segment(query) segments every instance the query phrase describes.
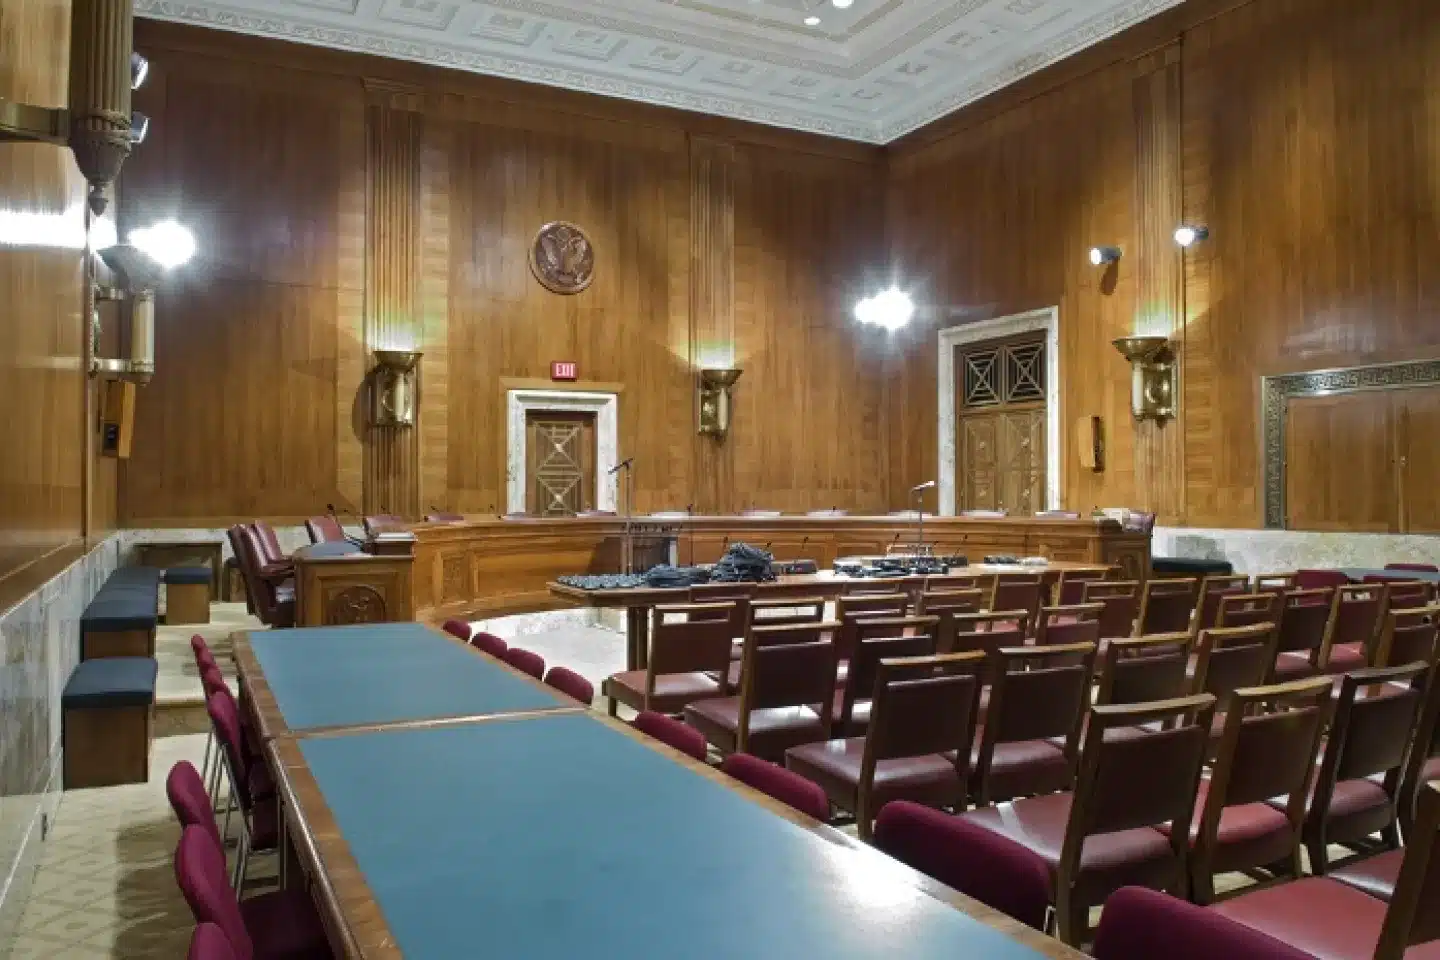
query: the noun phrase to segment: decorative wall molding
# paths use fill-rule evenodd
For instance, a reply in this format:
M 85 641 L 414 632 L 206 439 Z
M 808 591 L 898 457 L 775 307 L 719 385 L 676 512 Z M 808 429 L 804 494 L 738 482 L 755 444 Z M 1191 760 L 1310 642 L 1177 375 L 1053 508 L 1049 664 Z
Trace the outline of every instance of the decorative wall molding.
M 955 515 L 957 507 L 956 475 L 958 455 L 955 442 L 956 416 L 955 348 L 960 345 L 1042 330 L 1046 332 L 1046 509 L 1060 509 L 1061 472 L 1060 427 L 1059 307 L 1054 306 L 1017 314 L 941 329 L 938 333 L 937 409 L 939 426 L 938 447 L 939 515 Z
M 1286 424 L 1288 405 L 1291 398 L 1440 384 L 1440 360 L 1422 360 L 1359 366 L 1261 377 L 1262 458 L 1264 475 L 1264 508 L 1265 526 L 1269 529 L 1284 529 L 1286 524 Z
M 526 513 L 528 492 L 526 483 L 527 449 L 526 414 L 531 411 L 592 412 L 596 414 L 596 479 L 595 503 L 598 510 L 613 511 L 617 509 L 617 487 L 615 475 L 611 473 L 618 460 L 618 393 L 533 388 L 507 390 L 506 479 L 507 513 Z

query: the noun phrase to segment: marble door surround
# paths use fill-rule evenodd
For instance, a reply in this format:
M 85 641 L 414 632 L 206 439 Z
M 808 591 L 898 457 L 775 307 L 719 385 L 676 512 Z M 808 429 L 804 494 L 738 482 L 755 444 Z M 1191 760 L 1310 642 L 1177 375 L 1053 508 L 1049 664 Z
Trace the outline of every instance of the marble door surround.
M 526 481 L 527 447 L 526 417 L 530 411 L 557 412 L 594 412 L 596 419 L 596 449 L 595 506 L 600 511 L 617 511 L 617 477 L 611 472 L 618 462 L 618 426 L 619 390 L 616 384 L 590 385 L 578 382 L 573 390 L 557 385 L 515 387 L 506 389 L 506 469 L 507 513 L 522 513 L 527 511 L 527 485 Z

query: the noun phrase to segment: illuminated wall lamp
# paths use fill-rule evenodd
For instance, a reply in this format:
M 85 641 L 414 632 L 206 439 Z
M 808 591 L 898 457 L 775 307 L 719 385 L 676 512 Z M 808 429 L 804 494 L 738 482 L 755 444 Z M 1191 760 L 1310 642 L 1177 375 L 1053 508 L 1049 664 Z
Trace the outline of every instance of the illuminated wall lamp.
M 1118 262 L 1122 255 L 1121 248 L 1113 246 L 1097 246 L 1090 249 L 1088 256 L 1089 262 L 1095 267 L 1106 266 Z
M 722 439 L 728 433 L 731 416 L 731 393 L 733 385 L 744 371 L 734 368 L 710 368 L 699 370 L 698 395 L 698 433 Z
M 1162 421 L 1175 416 L 1175 356 L 1169 340 L 1164 336 L 1131 336 L 1114 339 L 1113 346 L 1132 364 L 1132 414 L 1137 421 L 1151 420 Z
M 96 287 L 96 299 L 118 301 L 129 305 L 129 358 L 101 358 L 97 349 L 92 351 L 90 375 L 127 380 L 143 385 L 149 382 L 155 371 L 154 330 L 154 289 L 168 270 L 186 263 L 194 255 L 195 245 L 191 232 L 171 219 L 146 228 L 132 231 L 127 243 L 109 246 L 99 251 L 99 255 L 117 276 L 122 284 L 120 288 Z M 92 344 L 98 347 L 100 325 L 97 311 L 92 317 Z
M 47 108 L 0 99 L 0 141 L 45 142 L 70 146 L 79 168 L 90 185 L 89 202 L 93 213 L 102 213 L 107 205 L 106 189 L 114 182 L 134 145 L 143 139 L 148 120 L 131 113 L 131 92 L 142 84 L 149 69 L 146 59 L 133 51 L 133 0 L 74 0 L 71 6 L 69 108 Z
M 405 350 L 376 350 L 375 355 L 378 364 L 372 375 L 372 407 L 371 424 L 375 427 L 411 427 L 415 424 L 416 408 L 415 369 L 423 354 L 419 351 Z

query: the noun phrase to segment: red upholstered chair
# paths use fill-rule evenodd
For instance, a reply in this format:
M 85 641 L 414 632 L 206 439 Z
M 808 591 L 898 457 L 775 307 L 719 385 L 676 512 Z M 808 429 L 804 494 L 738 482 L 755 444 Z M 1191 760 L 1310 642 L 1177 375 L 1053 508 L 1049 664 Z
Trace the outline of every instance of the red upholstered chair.
M 1216 628 L 1200 631 L 1195 650 L 1192 690 L 1212 694 L 1217 700 L 1217 710 L 1211 736 L 1212 748 L 1217 747 L 1232 696 L 1237 690 L 1263 686 L 1273 666 L 1278 635 L 1275 624 L 1264 622 L 1245 626 Z
M 1340 570 L 1316 569 L 1300 569 L 1295 572 L 1293 584 L 1296 588 L 1305 589 L 1324 587 L 1338 588 L 1350 585 L 1351 581 L 1347 575 Z
M 976 804 L 982 806 L 1019 796 L 1067 790 L 1073 785 L 1077 747 L 1089 699 L 1095 649 L 1093 643 L 1039 648 L 1003 647 L 990 654 L 991 690 L 983 728 L 972 756 L 971 792 Z
M 1197 605 L 1198 593 L 1198 581 L 1194 578 L 1182 578 L 1164 579 L 1155 578 L 1146 581 L 1141 593 L 1140 608 L 1134 635 L 1138 636 L 1178 632 L 1190 629 L 1192 615 Z
M 1387 587 L 1383 584 L 1343 584 L 1335 587 L 1331 622 L 1329 647 L 1322 659 L 1324 672 L 1336 675 L 1373 665 L 1372 660 L 1387 604 L 1386 595 Z
M 1363 579 L 1367 583 L 1382 583 L 1387 585 L 1387 610 L 1409 609 L 1428 605 L 1433 598 L 1434 592 L 1433 585 L 1427 581 L 1408 579 L 1400 576 L 1368 575 Z
M 855 642 L 845 682 L 837 693 L 835 707 L 836 737 L 863 736 L 867 727 L 881 658 L 930 656 L 936 652 L 939 617 L 935 616 L 912 616 L 908 617 L 881 617 L 857 620 L 855 626 Z
M 281 891 L 263 894 L 240 901 L 226 877 L 223 852 L 200 826 L 188 826 L 182 832 L 175 856 L 174 869 L 177 883 L 197 923 L 212 923 L 219 927 L 239 960 L 324 960 L 331 957 L 324 930 L 308 893 L 299 890 Z
M 1052 602 L 1057 605 L 1074 605 L 1086 602 L 1084 597 L 1085 585 L 1092 582 L 1102 582 L 1117 571 L 1113 568 L 1103 570 L 1068 570 L 1060 572 L 1056 585 Z
M 239 960 L 221 928 L 215 924 L 209 922 L 197 924 L 185 960 Z
M 906 800 L 887 803 L 880 811 L 874 828 L 873 845 L 918 871 L 1037 930 L 1044 931 L 1051 898 L 1049 869 L 1043 860 L 1028 849 L 996 833 L 939 810 Z
M 1426 783 L 1440 779 L 1440 683 L 1432 681 L 1426 695 L 1402 779 L 1398 814 L 1402 830 L 1407 841 L 1413 835 L 1416 801 L 1420 791 Z
M 345 540 L 346 536 L 343 527 L 335 517 L 327 515 L 309 517 L 305 523 L 307 533 L 312 544 L 327 542 L 336 542 Z
M 1017 573 L 997 574 L 995 584 L 988 607 L 990 611 L 1009 610 L 1025 610 L 1028 615 L 1028 622 L 1033 626 L 1037 621 L 1040 607 L 1043 601 L 1043 577 L 1039 574 Z
M 166 779 L 166 794 L 173 811 L 182 828 L 194 825 L 202 828 L 211 835 L 216 846 L 223 847 L 219 826 L 214 814 L 213 806 L 199 773 L 189 761 L 180 761 L 173 766 Z
M 257 520 L 248 526 L 256 533 L 260 547 L 260 558 L 265 565 L 276 565 L 293 567 L 293 560 L 283 552 L 280 546 L 277 534 L 271 525 L 261 520 Z
M 1386 849 L 1399 846 L 1397 819 L 1404 760 L 1426 690 L 1427 664 L 1417 663 L 1400 667 L 1367 669 L 1344 675 L 1335 704 L 1335 714 L 1306 813 L 1302 836 L 1314 874 L 1325 874 L 1328 866 L 1328 845 L 1338 844 L 1356 848 L 1378 832 Z M 1364 687 L 1372 688 L 1362 697 Z
M 860 619 L 873 619 L 879 617 L 904 617 L 907 613 L 911 602 L 908 593 L 899 592 L 898 582 L 895 588 L 882 593 L 864 594 L 848 594 L 837 599 L 835 606 L 835 619 L 840 625 L 835 635 L 840 681 L 844 680 L 848 672 L 848 662 L 857 643 L 856 624 Z
M 1304 953 L 1269 935 L 1228 919 L 1214 912 L 1167 894 L 1139 887 L 1125 887 L 1106 900 L 1091 953 L 1096 960 L 1288 960 L 1314 960 L 1311 954 Z
M 1183 892 L 1187 881 L 1185 827 L 1191 822 L 1215 698 L 1202 695 L 1131 706 L 1096 706 L 1090 713 L 1075 791 L 1026 798 L 961 814 L 963 819 L 1028 848 L 1045 862 L 1050 872 L 1060 939 L 1076 947 L 1087 939 L 1089 911 L 1121 887 L 1131 885 Z M 1159 723 L 1169 727 L 1124 737 L 1106 736 L 1115 727 L 1140 728 Z M 1172 836 L 1160 828 L 1170 825 Z
M 916 602 L 916 614 L 937 617 L 938 621 L 935 632 L 937 652 L 950 652 L 954 647 L 956 628 L 956 616 L 978 613 L 983 605 L 983 591 L 974 588 L 928 591 L 921 594 Z
M 1393 893 L 1388 903 L 1348 884 L 1328 877 L 1311 877 L 1235 897 L 1209 908 L 1215 913 L 1287 943 L 1311 956 L 1335 960 L 1432 960 L 1440 955 L 1440 854 L 1436 849 L 1436 836 L 1440 829 L 1440 793 L 1428 785 L 1421 795 L 1415 836 L 1407 843 Z
M 1387 570 L 1440 573 L 1440 568 L 1433 564 L 1427 563 L 1393 562 L 1385 564 L 1384 569 Z
M 465 642 L 470 642 L 472 631 L 471 625 L 467 622 L 454 619 L 448 619 L 442 624 L 442 629 L 453 636 Z
M 263 763 L 254 759 L 244 744 L 237 705 L 227 689 L 221 688 L 207 697 L 207 710 L 213 726 L 224 768 L 227 773 L 232 801 L 227 807 L 221 837 L 228 837 L 231 808 L 238 808 L 241 829 L 233 884 L 238 889 L 243 889 L 249 858 L 252 852 L 277 849 L 279 836 L 279 808 L 273 785 Z
M 1138 638 L 1116 638 L 1105 641 L 1099 652 L 1097 667 L 1099 678 L 1095 703 L 1103 705 L 1144 703 L 1184 696 L 1190 692 L 1191 682 L 1188 673 L 1192 639 L 1189 633 L 1179 632 Z
M 589 707 L 594 699 L 594 686 L 589 680 L 577 673 L 563 666 L 553 666 L 544 676 L 544 683 Z
M 1089 581 L 1083 585 L 1081 603 L 1100 602 L 1104 608 L 1100 616 L 1100 635 L 1102 639 L 1132 636 L 1138 616 L 1140 588 L 1138 581 Z
M 193 634 L 190 642 L 198 671 L 202 676 L 202 688 L 203 686 L 203 675 L 207 667 L 219 672 L 218 665 L 205 639 L 199 634 Z M 202 782 L 208 782 L 213 758 L 214 734 L 212 729 L 207 733 L 207 737 L 201 770 Z
M 1217 626 L 1220 601 L 1223 596 L 1249 593 L 1249 577 L 1244 574 L 1206 575 L 1201 582 L 1198 606 L 1191 625 L 1192 632 Z
M 1269 623 L 1278 628 L 1282 614 L 1283 592 L 1267 590 L 1249 594 L 1229 594 L 1222 596 L 1216 622 L 1220 628 L 1248 626 L 1260 623 Z
M 1104 611 L 1104 604 L 1097 603 L 1041 607 L 1035 624 L 1034 646 L 1051 646 L 1078 643 L 1099 643 L 1101 638 L 1099 618 Z
M 830 808 L 823 789 L 803 777 L 775 764 L 746 753 L 735 753 L 725 758 L 721 765 L 722 772 L 813 819 L 824 822 L 830 819 Z
M 1283 685 L 1236 690 L 1231 697 L 1211 777 L 1201 781 L 1194 818 L 1190 826 L 1190 897 L 1201 905 L 1214 901 L 1214 876 L 1219 873 L 1281 867 L 1292 879 L 1301 876 L 1301 827 L 1321 739 L 1330 712 L 1331 684 L 1327 678 L 1319 677 Z M 1283 805 L 1266 803 L 1273 798 L 1283 798 Z
M 819 623 L 824 619 L 826 601 L 820 597 L 797 596 L 791 597 L 780 597 L 766 596 L 748 601 L 744 628 L 732 643 L 729 681 L 731 689 L 738 689 L 740 681 L 741 659 L 743 655 L 744 642 L 743 638 L 753 626 L 775 626 Z
M 227 531 L 246 585 L 247 601 L 255 615 L 265 624 L 276 628 L 293 626 L 295 613 L 293 566 L 279 563 L 268 563 L 263 560 L 260 537 L 253 527 L 238 524 Z
M 504 659 L 509 648 L 506 641 L 490 633 L 483 631 L 477 631 L 470 638 L 471 645 L 497 659 Z
M 1278 627 L 1277 656 L 1270 681 L 1281 683 L 1313 676 L 1322 672 L 1322 656 L 1329 642 L 1329 632 L 1332 620 L 1334 592 L 1332 588 L 1318 588 L 1309 590 L 1291 590 L 1284 595 Z
M 653 608 L 650 651 L 646 669 L 616 673 L 602 683 L 601 694 L 609 699 L 609 714 L 614 717 L 618 705 L 623 704 L 638 712 L 648 710 L 675 715 L 694 700 L 730 696 L 729 670 L 732 641 L 734 634 L 731 617 L 735 607 L 733 600 L 722 603 L 659 605 Z
M 1029 619 L 1027 612 L 1020 610 L 1007 610 L 984 613 L 953 615 L 954 631 L 949 650 L 940 652 L 965 652 L 979 650 L 991 653 L 1003 647 L 1018 647 L 1024 645 L 1028 632 Z
M 676 719 L 654 711 L 641 711 L 632 723 L 634 728 L 682 753 L 686 754 L 703 763 L 707 758 L 707 746 L 704 736 L 697 730 Z
M 545 660 L 541 655 L 520 647 L 509 647 L 502 658 L 506 663 L 537 680 L 542 680 L 545 673 Z
M 1434 664 L 1437 653 L 1437 622 L 1440 618 L 1440 604 L 1431 606 L 1390 611 L 1386 616 L 1377 646 L 1373 665 L 1379 667 L 1394 666 L 1420 661 Z
M 746 639 L 740 695 L 697 700 L 684 707 L 684 721 L 699 730 L 723 754 L 745 752 L 779 763 L 789 747 L 828 739 L 831 734 L 836 673 L 836 645 L 833 638 L 840 624 L 824 622 L 817 624 L 752 628 Z
M 395 515 L 382 514 L 365 516 L 362 520 L 364 531 L 368 537 L 372 537 L 381 532 L 403 529 L 405 525 L 403 518 Z

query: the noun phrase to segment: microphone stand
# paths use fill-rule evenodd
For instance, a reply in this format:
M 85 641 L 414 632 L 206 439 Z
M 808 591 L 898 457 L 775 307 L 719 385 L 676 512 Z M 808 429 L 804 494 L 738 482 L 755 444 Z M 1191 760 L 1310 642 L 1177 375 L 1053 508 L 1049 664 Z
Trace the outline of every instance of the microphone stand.
M 633 457 L 629 457 L 610 470 L 612 474 L 624 469 L 625 505 L 622 524 L 622 567 L 625 574 L 633 574 L 634 556 L 632 516 L 633 512 Z

